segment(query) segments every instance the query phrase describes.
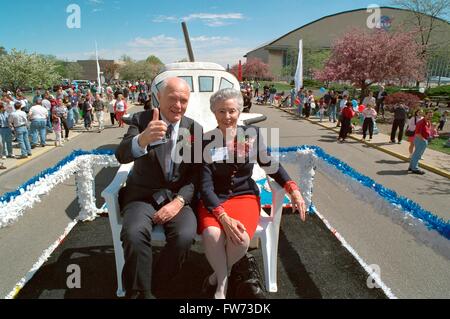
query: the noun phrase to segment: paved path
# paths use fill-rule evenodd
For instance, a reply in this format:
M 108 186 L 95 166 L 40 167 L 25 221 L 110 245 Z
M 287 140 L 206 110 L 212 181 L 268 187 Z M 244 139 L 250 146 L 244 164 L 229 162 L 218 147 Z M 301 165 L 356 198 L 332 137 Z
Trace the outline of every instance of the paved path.
M 350 134 L 349 137 L 360 142 L 396 157 L 405 161 L 409 161 L 409 143 L 405 141 L 400 144 L 394 143 L 390 143 L 390 136 L 382 133 L 375 134 L 370 142 L 367 137 L 366 141 L 362 141 L 362 133 L 360 133 L 360 127 L 356 127 L 354 134 Z M 450 178 L 450 155 L 437 151 L 428 148 L 423 155 L 423 160 L 419 163 L 422 168 L 426 169 L 442 176 Z M 334 132 L 339 133 L 339 128 L 336 128 L 336 124 L 328 121 L 327 117 L 321 123 L 319 118 L 312 115 L 308 121 L 334 131 Z M 280 109 L 290 114 L 296 114 L 294 108 L 282 108 Z
M 404 225 L 380 213 L 342 185 L 319 171 L 315 179 L 314 202 L 319 210 L 344 237 L 367 264 L 376 264 L 380 266 L 382 279 L 398 298 L 450 298 L 450 263 L 440 250 L 422 241 Z M 268 297 L 275 298 L 381 298 L 380 290 L 368 290 L 366 285 L 367 275 L 348 253 L 316 217 L 310 218 L 306 224 L 300 223 L 297 216 L 285 214 L 280 239 L 279 265 L 280 275 L 280 293 Z M 407 165 L 402 161 L 393 160 L 391 156 L 355 141 L 344 144 L 336 144 L 335 132 L 296 118 L 273 108 L 256 106 L 254 111 L 265 114 L 269 119 L 260 126 L 280 128 L 282 146 L 308 144 L 320 146 L 328 153 L 344 161 L 362 173 L 412 199 L 445 220 L 449 219 L 448 203 L 450 184 L 447 178 L 431 173 L 419 177 L 402 173 Z M 65 241 L 19 296 L 25 298 L 87 298 L 112 297 L 114 292 L 114 267 L 111 236 L 106 217 L 93 222 L 77 225 Z M 63 232 L 64 228 L 77 214 L 78 206 L 76 202 L 74 180 L 65 183 L 13 225 L 5 229 L 0 229 L 0 253 L 2 260 L 0 271 L 0 295 L 5 295 L 30 268 L 40 254 Z M 84 134 L 70 142 L 66 147 L 56 149 L 0 177 L 0 192 L 11 190 L 39 172 L 55 163 L 74 149 L 115 148 L 125 130 L 119 129 L 110 129 L 92 139 L 84 138 L 91 134 Z M 200 248 L 195 246 L 186 273 L 193 277 L 181 291 L 195 297 L 200 278 L 209 272 Z M 84 288 L 79 292 L 68 290 L 65 284 L 66 266 L 72 263 L 80 263 L 86 274 L 82 282 Z M 97 195 L 112 180 L 114 169 L 99 171 L 96 177 Z M 287 166 L 287 170 L 293 177 L 296 173 L 295 167 Z M 255 254 L 261 264 L 260 250 L 256 250 Z M 449 242 L 444 242 L 444 249 L 450 250 Z M 102 202 L 98 196 L 98 205 Z
M 376 264 L 380 266 L 383 280 L 393 291 L 400 298 L 450 298 L 450 261 L 450 241 L 445 239 L 440 242 L 441 248 L 434 247 L 419 239 L 417 235 L 408 230 L 407 223 L 393 221 L 392 216 L 380 214 L 377 208 L 366 204 L 355 194 L 348 193 L 345 186 L 318 171 L 314 184 L 314 201 L 319 210 L 343 236 L 368 264 Z M 251 110 L 268 116 L 268 121 L 259 124 L 264 127 L 280 127 L 281 145 L 286 146 L 307 144 L 319 146 L 329 154 L 345 162 L 358 171 L 388 188 L 395 190 L 398 194 L 413 200 L 423 207 L 446 221 L 450 220 L 449 200 L 450 196 L 450 184 L 449 179 L 429 171 L 425 176 L 407 175 L 408 164 L 374 148 L 353 140 L 343 144 L 337 143 L 335 132 L 283 112 L 277 108 L 257 105 Z

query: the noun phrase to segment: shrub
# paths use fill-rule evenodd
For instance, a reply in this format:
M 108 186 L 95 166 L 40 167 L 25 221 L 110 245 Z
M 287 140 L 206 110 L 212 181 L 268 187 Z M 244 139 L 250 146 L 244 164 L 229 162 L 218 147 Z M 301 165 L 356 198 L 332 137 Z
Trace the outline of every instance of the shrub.
M 324 87 L 324 83 L 320 81 L 308 79 L 305 79 L 304 82 L 304 87 L 313 88 L 319 88 Z
M 447 86 L 440 86 L 435 88 L 431 88 L 426 91 L 426 94 L 429 96 L 449 96 L 450 98 L 450 85 L 445 85 Z
M 385 100 L 385 104 L 388 106 L 394 106 L 402 103 L 406 105 L 410 108 L 416 106 L 420 103 L 420 99 L 416 95 L 408 93 L 400 92 L 398 92 L 391 95 L 388 95 Z

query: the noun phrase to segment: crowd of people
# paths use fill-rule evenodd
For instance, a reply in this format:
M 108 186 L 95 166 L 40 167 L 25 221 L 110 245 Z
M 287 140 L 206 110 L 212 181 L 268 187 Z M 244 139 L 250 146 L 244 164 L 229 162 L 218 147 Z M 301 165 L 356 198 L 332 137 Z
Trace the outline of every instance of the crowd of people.
M 286 97 L 284 92 L 278 92 L 273 84 L 264 84 L 262 93 L 258 91 L 261 85 L 257 80 L 252 82 L 242 82 L 241 87 L 244 96 L 254 96 L 257 104 L 295 108 L 298 117 L 307 119 L 316 115 L 321 123 L 328 117 L 329 122 L 336 123 L 336 127 L 341 127 L 337 139 L 339 143 L 344 143 L 349 134 L 353 132 L 357 123 L 361 126 L 362 142 L 368 137 L 370 142 L 379 129 L 377 125 L 377 119 L 386 120 L 386 112 L 393 113 L 393 119 L 389 142 L 401 144 L 405 134 L 409 143 L 409 156 L 411 163 L 409 171 L 418 174 L 424 174 L 424 171 L 418 169 L 414 159 L 422 155 L 430 141 L 435 138 L 439 137 L 439 132 L 444 130 L 448 115 L 447 109 L 440 113 L 439 122 L 433 123 L 434 109 L 427 104 L 424 115 L 419 104 L 410 108 L 402 103 L 387 106 L 385 100 L 388 95 L 384 86 L 380 86 L 378 92 L 369 91 L 364 99 L 353 98 L 349 91 L 337 92 L 333 90 L 325 91 L 321 89 L 322 97 L 318 98 L 314 95 L 313 91 L 302 88 L 298 91 L 293 87 Z
M 124 127 L 123 117 L 127 112 L 130 103 L 139 103 L 150 109 L 151 102 L 149 93 L 150 87 L 144 80 L 135 82 L 119 82 L 105 85 L 100 88 L 94 83 L 90 85 L 72 87 L 65 90 L 61 87 L 54 92 L 47 90 L 36 90 L 33 96 L 29 99 L 19 90 L 14 93 L 7 90 L 2 91 L 0 99 L 0 169 L 6 169 L 3 161 L 7 158 L 25 159 L 32 155 L 32 150 L 38 147 L 46 147 L 48 134 L 54 134 L 54 146 L 60 147 L 64 146 L 64 142 L 68 141 L 71 130 L 81 123 L 83 123 L 85 131 L 97 130 L 100 134 L 105 128 L 105 116 L 109 115 L 111 126 Z M 20 155 L 15 155 L 13 151 L 13 141 L 18 143 L 20 150 Z

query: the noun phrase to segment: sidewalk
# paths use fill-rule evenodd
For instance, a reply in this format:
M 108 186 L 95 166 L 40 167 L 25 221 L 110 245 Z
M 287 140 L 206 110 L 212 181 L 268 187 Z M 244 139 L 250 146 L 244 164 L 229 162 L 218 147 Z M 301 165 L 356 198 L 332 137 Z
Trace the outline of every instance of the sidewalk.
M 390 143 L 390 136 L 380 133 L 374 135 L 372 141 L 362 141 L 362 135 L 357 133 L 360 131 L 358 126 L 355 133 L 349 135 L 350 138 L 393 156 L 409 163 L 409 143 L 403 140 L 402 144 L 394 144 Z M 419 164 L 422 168 L 435 173 L 444 177 L 450 178 L 450 155 L 427 148 Z M 325 117 L 323 122 L 321 124 L 319 118 L 313 116 L 309 119 L 303 119 L 338 133 L 340 128 L 336 128 L 336 123 L 332 123 L 328 121 L 328 117 Z M 295 109 L 287 107 L 289 108 L 279 108 L 280 110 L 296 116 Z
M 58 147 L 54 146 L 55 138 L 55 133 L 48 133 L 46 141 L 46 147 L 42 147 L 38 146 L 32 150 L 32 155 L 25 159 L 14 159 L 8 158 L 2 160 L 0 157 L 0 163 L 2 162 L 6 169 L 0 170 L 0 175 L 12 170 Z M 88 132 L 85 131 L 84 126 L 82 118 L 77 126 L 76 124 L 70 131 L 69 138 L 68 142 L 63 140 L 64 144 L 63 148 L 66 147 L 70 147 L 70 145 L 66 145 L 68 143 L 75 138 L 83 133 L 88 133 L 97 134 L 97 122 L 93 121 L 92 124 L 93 129 Z M 21 155 L 20 147 L 17 142 L 13 142 L 13 154 L 17 157 Z M 105 121 L 105 129 L 111 124 L 109 120 L 109 113 L 105 113 L 104 117 Z M 142 105 L 136 104 L 131 102 L 128 110 L 131 110 Z M 64 129 L 62 133 L 64 136 Z M 107 131 L 101 132 L 103 133 Z
M 25 159 L 15 159 L 9 158 L 2 160 L 3 164 L 8 169 L 0 170 L 0 175 L 1 175 L 30 161 L 58 147 L 54 146 L 55 140 L 55 133 L 48 133 L 46 141 L 46 147 L 37 146 L 36 148 L 32 149 L 32 155 Z M 63 140 L 64 144 L 68 143 L 83 132 L 81 123 L 70 130 L 69 141 L 65 141 Z M 13 142 L 13 154 L 17 157 L 21 155 L 20 147 L 17 142 Z M 68 147 L 64 145 L 63 147 Z

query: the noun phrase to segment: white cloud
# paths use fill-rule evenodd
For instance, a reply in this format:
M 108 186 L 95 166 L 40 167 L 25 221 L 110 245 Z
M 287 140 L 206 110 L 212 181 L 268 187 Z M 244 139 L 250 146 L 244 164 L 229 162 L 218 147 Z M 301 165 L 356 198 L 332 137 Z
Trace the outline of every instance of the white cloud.
M 209 13 L 195 13 L 179 18 L 175 16 L 170 16 L 160 15 L 155 17 L 152 21 L 158 23 L 168 22 L 177 23 L 181 21 L 189 21 L 198 20 L 202 21 L 206 25 L 212 27 L 218 27 L 228 25 L 232 23 L 232 21 L 241 20 L 245 19 L 244 15 L 241 13 L 214 14 Z
M 147 38 L 138 37 L 127 43 L 128 46 L 138 48 L 146 48 L 163 47 L 172 46 L 178 42 L 178 40 L 172 37 L 168 37 L 164 35 L 158 35 L 158 36 Z
M 95 5 L 99 5 L 104 3 L 103 0 L 88 0 L 89 4 Z
M 160 16 L 156 16 L 152 21 L 156 23 L 171 22 L 178 22 L 179 20 L 180 19 L 175 16 L 170 16 L 158 15 Z
M 198 19 L 203 20 L 225 20 L 230 19 L 239 20 L 244 19 L 244 16 L 240 13 L 219 14 L 198 13 L 194 14 L 190 14 L 182 19 L 186 21 Z
M 154 55 L 158 57 L 165 63 L 170 63 L 187 58 L 187 53 L 184 42 L 181 38 L 179 39 L 171 37 L 162 34 L 150 38 L 138 37 L 131 40 L 120 47 L 111 49 L 99 49 L 99 56 L 104 59 L 111 59 L 118 60 L 124 53 L 136 60 L 141 60 L 145 59 L 150 55 Z M 237 63 L 239 59 L 243 60 L 243 55 L 250 51 L 251 48 L 238 46 L 233 39 L 226 37 L 201 35 L 192 38 L 193 48 L 196 61 L 213 62 L 223 65 L 225 68 L 228 64 L 232 65 Z M 84 59 L 89 59 L 95 55 L 95 51 L 89 51 L 87 52 L 76 52 L 57 55 L 58 57 L 71 60 Z
M 191 42 L 196 43 L 207 43 L 211 45 L 219 45 L 228 43 L 232 41 L 232 39 L 228 37 L 212 36 L 214 37 L 203 36 L 200 36 L 196 37 L 191 37 Z

